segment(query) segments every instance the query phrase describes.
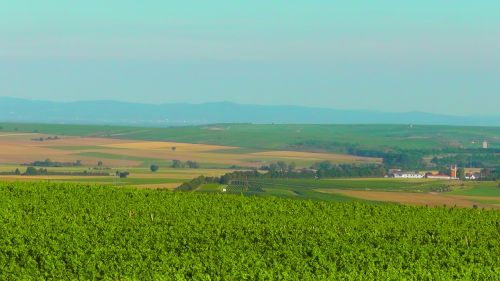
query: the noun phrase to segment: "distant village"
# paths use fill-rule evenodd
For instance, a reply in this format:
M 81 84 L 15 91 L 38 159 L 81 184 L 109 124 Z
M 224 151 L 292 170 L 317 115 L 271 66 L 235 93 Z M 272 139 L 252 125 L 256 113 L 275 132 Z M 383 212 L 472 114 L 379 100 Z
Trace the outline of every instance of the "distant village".
M 444 174 L 437 172 L 438 173 L 432 172 L 415 172 L 403 171 L 399 169 L 393 169 L 389 170 L 388 177 L 394 178 L 417 179 L 427 178 L 428 179 L 434 179 L 455 180 L 459 180 L 458 173 L 458 169 L 457 165 L 452 165 L 450 168 L 450 174 Z M 465 172 L 463 178 L 466 180 L 475 180 L 480 179 L 481 175 L 479 172 Z
M 386 177 L 394 178 L 415 179 L 421 179 L 425 178 L 432 179 L 457 180 L 461 179 L 470 180 L 477 180 L 481 179 L 481 172 L 475 172 L 471 170 L 465 170 L 462 176 L 458 176 L 458 169 L 457 165 L 451 165 L 450 167 L 449 174 L 445 174 L 437 172 L 430 172 L 408 171 L 404 171 L 400 169 L 390 169 Z M 484 140 L 482 143 L 482 149 L 489 149 L 488 141 Z

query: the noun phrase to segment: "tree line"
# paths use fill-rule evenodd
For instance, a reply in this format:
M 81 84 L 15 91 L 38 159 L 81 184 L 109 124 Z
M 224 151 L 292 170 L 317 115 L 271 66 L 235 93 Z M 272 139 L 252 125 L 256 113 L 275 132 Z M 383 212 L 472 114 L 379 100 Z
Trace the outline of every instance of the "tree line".
M 49 171 L 48 169 L 44 168 L 37 168 L 32 166 L 28 166 L 24 172 L 23 172 L 18 168 L 17 167 L 14 171 L 4 172 L 0 172 L 0 175 L 21 175 L 26 176 L 49 175 L 58 175 L 79 176 L 109 176 L 109 173 L 97 171 L 89 171 L 85 170 L 80 172 L 58 171 Z
M 184 183 L 176 189 L 180 191 L 189 191 L 198 188 L 200 185 L 213 183 L 222 184 L 230 184 L 233 180 L 250 179 L 281 178 L 291 178 L 316 179 L 325 178 L 380 177 L 385 176 L 386 172 L 385 168 L 381 165 L 373 164 L 360 165 L 352 164 L 343 164 L 337 165 L 327 161 L 319 162 L 314 164 L 309 168 L 296 169 L 296 165 L 293 163 L 288 164 L 282 161 L 261 167 L 262 172 L 257 170 L 243 171 L 236 171 L 225 174 L 219 177 L 207 177 L 201 176 L 196 178 L 189 182 Z
M 82 162 L 81 160 L 77 160 L 74 162 L 61 162 L 53 161 L 50 159 L 46 159 L 43 161 L 37 161 L 39 160 L 29 163 L 22 164 L 25 166 L 44 167 L 78 167 L 82 166 Z

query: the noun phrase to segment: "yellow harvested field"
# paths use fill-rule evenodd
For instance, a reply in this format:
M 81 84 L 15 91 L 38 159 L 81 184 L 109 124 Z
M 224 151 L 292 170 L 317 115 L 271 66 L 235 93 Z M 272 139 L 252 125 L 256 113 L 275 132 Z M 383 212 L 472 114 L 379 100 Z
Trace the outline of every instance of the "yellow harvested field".
M 101 146 L 117 144 L 122 144 L 129 143 L 129 140 L 109 139 L 105 138 L 83 137 L 65 137 L 60 139 L 41 142 L 34 142 L 38 146 L 49 146 L 47 147 L 54 146 Z
M 4 164 L 22 164 L 37 161 L 42 161 L 46 159 L 51 159 L 52 161 L 63 162 L 73 162 L 80 159 L 84 165 L 94 165 L 101 159 L 98 157 L 90 157 L 78 155 L 71 151 L 52 149 L 48 147 L 40 146 L 26 145 L 22 143 L 10 144 L 4 142 L 0 142 L 0 163 Z M 140 161 L 116 159 L 106 159 L 107 165 L 118 166 L 124 166 L 131 167 L 141 165 Z
M 303 152 L 293 151 L 270 151 L 268 152 L 262 152 L 252 153 L 249 155 L 256 156 L 288 158 L 312 159 L 321 161 L 322 160 L 331 160 L 336 162 L 340 161 L 353 162 L 381 162 L 381 159 L 377 158 L 362 157 L 342 154 L 324 153 Z
M 480 203 L 477 197 L 451 195 L 442 193 L 423 193 L 401 192 L 370 191 L 351 190 L 329 189 L 317 189 L 317 191 L 325 193 L 335 193 L 366 200 L 375 201 L 399 203 L 408 205 L 431 206 L 441 206 L 445 205 L 449 206 L 466 207 L 473 207 L 473 205 L 477 205 L 479 207 L 500 209 L 499 204 L 492 204 Z M 484 197 L 490 200 L 495 200 L 495 197 Z
M 170 150 L 174 147 L 176 148 L 175 151 L 195 152 L 216 150 L 223 149 L 230 149 L 235 147 L 218 146 L 214 145 L 196 144 L 185 143 L 169 142 L 161 142 L 145 141 L 143 142 L 137 142 L 123 143 L 115 144 L 103 145 L 104 147 L 125 149 L 144 150 Z
M 80 159 L 84 165 L 94 165 L 100 160 L 96 157 L 91 157 L 76 155 L 80 151 L 74 150 L 67 150 L 55 149 L 60 146 L 98 146 L 113 143 L 126 141 L 98 138 L 67 137 L 48 141 L 33 141 L 34 138 L 47 137 L 47 135 L 35 134 L 2 134 L 0 138 L 0 164 L 21 164 L 48 159 L 60 162 L 73 162 Z M 106 161 L 108 165 L 119 166 L 136 166 L 141 164 L 140 161 L 116 159 L 110 159 Z
M 148 184 L 138 185 L 134 185 L 135 188 L 144 189 L 174 189 L 180 185 L 182 183 L 166 183 L 164 184 Z
M 202 175 L 209 177 L 213 177 L 220 176 L 233 171 L 229 169 L 177 169 L 182 172 L 173 171 L 176 169 L 169 169 L 167 167 L 166 172 L 159 172 L 153 173 L 145 171 L 139 173 L 133 172 L 128 178 L 159 179 L 165 178 L 170 179 L 172 178 L 177 179 L 192 179 Z M 165 170 L 165 168 L 160 168 L 160 171 Z
M 2 175 L 0 178 L 1 180 L 10 181 L 16 181 L 37 180 L 71 180 L 76 178 L 86 178 L 81 176 L 51 175 L 39 175 L 35 176 L 13 175 Z M 101 179 L 105 180 L 109 178 L 110 177 L 102 176 L 88 176 L 88 178 L 92 178 L 92 180 L 97 180 Z
M 33 135 L 37 136 L 41 134 L 33 133 L 2 133 L 1 135 L 0 133 L 0 138 L 5 137 L 13 137 L 30 136 L 35 136 Z

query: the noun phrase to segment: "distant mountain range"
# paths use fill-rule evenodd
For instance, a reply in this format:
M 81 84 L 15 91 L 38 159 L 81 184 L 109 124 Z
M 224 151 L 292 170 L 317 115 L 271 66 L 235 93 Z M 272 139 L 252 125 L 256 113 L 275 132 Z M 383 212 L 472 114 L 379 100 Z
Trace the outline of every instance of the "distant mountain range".
M 163 104 L 150 104 L 130 103 L 114 101 L 85 101 L 65 103 L 0 97 L 0 122 L 30 122 L 80 124 L 111 124 L 158 126 L 191 125 L 217 123 L 272 123 L 321 124 L 422 124 L 500 126 L 500 116 L 455 116 L 417 112 L 396 113 L 361 110 L 343 110 L 297 106 L 270 106 L 243 104 L 224 102 L 196 104 L 181 103 Z

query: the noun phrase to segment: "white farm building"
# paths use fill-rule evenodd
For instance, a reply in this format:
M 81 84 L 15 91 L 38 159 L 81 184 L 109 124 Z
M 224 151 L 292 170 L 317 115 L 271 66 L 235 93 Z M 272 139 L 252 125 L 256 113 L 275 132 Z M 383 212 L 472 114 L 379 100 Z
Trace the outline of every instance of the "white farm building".
M 419 173 L 413 172 L 396 172 L 392 174 L 392 177 L 397 178 L 403 178 L 416 179 L 420 179 L 425 177 L 424 175 Z

